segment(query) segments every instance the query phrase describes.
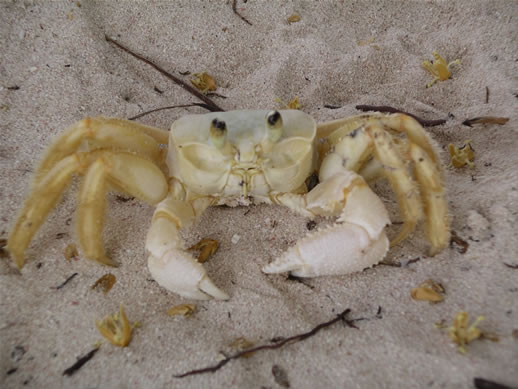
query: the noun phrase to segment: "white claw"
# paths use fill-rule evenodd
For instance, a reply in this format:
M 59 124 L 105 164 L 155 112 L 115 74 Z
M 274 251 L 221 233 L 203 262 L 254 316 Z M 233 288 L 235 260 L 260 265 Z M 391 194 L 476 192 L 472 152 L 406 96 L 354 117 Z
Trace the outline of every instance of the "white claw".
M 159 258 L 152 256 L 148 257 L 148 269 L 158 284 L 167 289 L 184 297 L 199 300 L 206 300 L 211 298 L 222 299 L 229 299 L 228 295 L 217 287 L 208 277 L 205 270 L 202 265 L 197 262 L 187 253 L 180 250 L 170 249 Z
M 324 275 L 342 275 L 364 270 L 380 262 L 385 256 L 389 247 L 389 242 L 384 231 L 384 227 L 391 222 L 382 202 L 362 180 L 353 182 L 358 176 L 351 172 L 339 174 L 330 178 L 308 194 L 308 209 L 317 211 L 317 214 L 332 215 L 338 211 L 340 216 L 337 224 L 310 234 L 289 249 L 278 259 L 263 268 L 264 273 L 281 273 L 290 271 L 293 275 L 301 277 L 312 277 Z

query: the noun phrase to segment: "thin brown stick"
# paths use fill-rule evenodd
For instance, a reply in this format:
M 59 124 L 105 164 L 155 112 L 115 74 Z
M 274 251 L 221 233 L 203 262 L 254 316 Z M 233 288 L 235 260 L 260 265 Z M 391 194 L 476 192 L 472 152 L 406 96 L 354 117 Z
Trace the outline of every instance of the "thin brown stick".
M 486 85 L 485 90 L 486 90 L 485 103 L 488 104 L 489 100 L 489 89 Z
M 235 14 L 245 22 L 250 25 L 252 25 L 253 24 L 244 17 L 237 11 L 237 0 L 233 0 L 232 9 Z
M 119 43 L 113 39 L 105 35 L 105 39 L 109 42 L 138 59 L 146 63 L 151 66 L 183 88 L 183 89 L 192 94 L 207 104 L 207 105 L 212 112 L 223 112 L 224 110 L 216 104 L 209 98 L 187 83 L 172 74 L 161 68 L 146 58 L 140 55 L 135 53 L 128 48 Z
M 96 347 L 98 348 L 95 348 L 85 355 L 77 359 L 77 361 L 71 366 L 63 371 L 63 375 L 70 376 L 74 374 L 76 372 L 85 364 L 96 354 L 100 347 Z
M 273 344 L 269 344 L 247 349 L 227 357 L 218 363 L 218 364 L 199 369 L 189 371 L 185 373 L 176 375 L 173 377 L 180 378 L 192 375 L 213 372 L 218 370 L 232 360 L 237 359 L 258 351 L 263 350 L 277 349 L 291 342 L 300 341 L 304 340 L 314 335 L 322 329 L 330 326 L 339 321 L 344 321 L 349 326 L 355 328 L 354 321 L 364 320 L 364 318 L 356 319 L 346 319 L 346 315 L 348 315 L 351 309 L 346 309 L 336 317 L 333 319 L 318 325 L 311 330 L 307 332 L 282 339 Z
M 440 125 L 447 123 L 445 119 L 430 120 L 422 119 L 413 114 L 404 111 L 388 106 L 381 106 L 361 105 L 357 105 L 355 108 L 364 112 L 370 111 L 374 111 L 386 113 L 402 113 L 412 117 L 420 123 L 424 127 L 428 127 Z
M 152 110 L 141 113 L 132 117 L 128 118 L 128 120 L 134 120 L 149 114 L 159 111 L 168 109 L 181 108 L 191 107 L 196 106 L 204 108 L 210 111 L 211 111 L 210 107 L 206 104 L 200 103 L 189 103 L 191 104 L 176 105 L 157 108 Z

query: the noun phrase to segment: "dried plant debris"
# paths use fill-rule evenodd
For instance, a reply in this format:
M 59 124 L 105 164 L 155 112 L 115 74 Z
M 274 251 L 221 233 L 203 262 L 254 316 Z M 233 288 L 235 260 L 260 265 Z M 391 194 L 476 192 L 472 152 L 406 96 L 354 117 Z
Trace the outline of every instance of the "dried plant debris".
M 237 337 L 230 345 L 231 348 L 238 352 L 242 352 L 252 348 L 255 344 L 255 343 L 249 340 L 244 337 Z M 251 357 L 253 355 L 253 351 L 248 353 L 244 353 L 241 357 L 247 358 Z
M 97 330 L 112 344 L 119 347 L 126 347 L 130 342 L 132 334 L 132 327 L 126 316 L 122 303 L 120 306 L 120 312 L 115 314 L 106 316 L 102 321 L 96 321 Z
M 473 124 L 497 124 L 502 125 L 506 124 L 509 120 L 509 118 L 505 117 L 504 117 L 483 116 L 485 117 L 479 117 L 465 120 L 462 124 L 467 126 L 472 127 Z
M 195 88 L 190 85 L 179 78 L 168 72 L 163 69 L 151 61 L 144 57 L 132 51 L 128 48 L 106 35 L 105 34 L 105 39 L 127 53 L 151 66 L 181 87 L 201 100 L 206 104 L 206 108 L 213 112 L 223 112 L 224 110 L 216 104 L 209 98 Z
M 196 306 L 192 304 L 182 304 L 173 307 L 168 310 L 167 312 L 169 316 L 183 316 L 186 318 L 190 317 L 195 311 L 196 310 Z
M 451 76 L 450 67 L 453 65 L 460 65 L 460 60 L 458 59 L 452 62 L 447 63 L 445 59 L 438 54 L 437 52 L 433 52 L 434 62 L 424 61 L 422 65 L 424 69 L 428 71 L 432 74 L 434 78 L 426 86 L 427 88 L 432 86 L 438 81 L 443 81 L 449 79 Z
M 237 0 L 233 0 L 232 7 L 233 12 L 242 20 L 248 24 L 251 25 L 253 24 L 249 21 L 237 11 Z M 245 0 L 244 2 L 246 2 Z
M 381 50 L 381 49 L 378 45 L 374 43 L 375 39 L 376 38 L 372 37 L 367 40 L 363 41 L 358 40 L 357 43 L 358 46 L 365 46 L 367 45 L 377 50 Z
M 262 345 L 248 349 L 227 357 L 214 365 L 199 369 L 192 370 L 181 374 L 175 375 L 176 378 L 182 378 L 193 375 L 214 372 L 218 370 L 231 361 L 245 356 L 246 355 L 255 352 L 268 349 L 268 350 L 280 348 L 284 345 L 304 340 L 314 335 L 324 328 L 328 327 L 340 321 L 345 323 L 350 327 L 356 328 L 353 323 L 360 320 L 366 320 L 365 318 L 353 319 L 346 319 L 351 309 L 346 309 L 334 318 L 318 325 L 311 330 L 307 332 L 282 339 L 272 344 L 268 344 Z
M 290 383 L 286 372 L 281 366 L 277 365 L 273 365 L 272 368 L 272 372 L 275 382 L 279 385 L 285 388 L 289 388 L 290 387 Z
M 190 80 L 192 84 L 204 94 L 208 94 L 206 93 L 210 91 L 214 91 L 218 88 L 215 81 L 209 74 L 205 72 L 200 72 L 202 73 L 195 73 L 193 74 L 193 78 Z
M 455 317 L 453 324 L 448 330 L 448 334 L 450 338 L 454 343 L 458 345 L 458 349 L 460 353 L 466 354 L 466 350 L 465 346 L 474 340 L 479 339 L 482 335 L 482 331 L 476 326 L 485 318 L 482 316 L 477 317 L 468 327 L 468 312 L 459 312 Z
M 92 358 L 99 349 L 99 347 L 95 348 L 85 355 L 78 358 L 76 362 L 71 366 L 63 371 L 63 375 L 70 376 L 74 374 L 76 372 L 85 364 Z
M 7 244 L 7 239 L 0 239 L 0 258 L 7 258 L 9 255 L 8 251 L 5 248 L 5 247 Z
M 116 282 L 116 278 L 113 274 L 109 273 L 107 273 L 101 277 L 93 284 L 91 288 L 92 290 L 98 287 L 98 286 L 102 287 L 104 294 L 107 294 L 111 289 L 115 283 Z
M 483 378 L 476 377 L 473 381 L 474 387 L 477 389 L 514 389 L 508 386 L 492 381 Z
M 78 272 L 74 273 L 70 276 L 61 284 L 54 288 L 57 290 L 62 288 L 68 283 L 76 276 L 79 274 L 77 273 Z
M 302 104 L 299 101 L 298 97 L 296 95 L 290 102 L 286 104 L 283 100 L 279 98 L 275 98 L 274 101 L 279 104 L 281 105 L 281 109 L 293 109 L 298 110 L 302 108 Z
M 373 112 L 392 113 L 402 113 L 412 117 L 420 123 L 424 127 L 429 127 L 441 125 L 448 121 L 444 119 L 437 119 L 431 120 L 423 119 L 411 113 L 389 106 L 384 106 L 362 105 L 356 105 L 355 108 L 364 112 L 375 111 Z M 326 106 L 329 108 L 331 106 Z
M 437 303 L 443 301 L 444 298 L 443 295 L 445 291 L 444 287 L 439 283 L 431 279 L 428 279 L 415 288 L 411 289 L 411 297 L 415 300 L 423 301 L 427 301 L 431 303 Z
M 188 250 L 199 250 L 200 252 L 197 259 L 199 263 L 203 263 L 207 261 L 210 257 L 212 255 L 218 250 L 219 246 L 219 242 L 216 240 L 208 238 L 205 238 L 200 241 L 194 245 L 188 248 Z
M 454 243 L 460 247 L 457 249 L 459 253 L 464 254 L 466 253 L 469 247 L 469 243 L 463 239 L 458 236 L 456 232 L 452 230 L 451 233 L 450 243 L 450 247 L 452 247 Z
M 72 244 L 67 245 L 64 251 L 64 253 L 65 259 L 69 261 L 70 260 L 73 258 L 78 257 L 79 254 L 77 248 L 75 244 L 71 243 Z
M 287 22 L 290 24 L 298 22 L 301 20 L 301 15 L 296 12 L 293 13 L 293 14 L 288 17 Z
M 462 146 L 458 148 L 454 144 L 449 144 L 448 147 L 452 165 L 457 168 L 461 168 L 467 165 L 468 167 L 473 168 L 475 167 L 474 161 L 475 155 L 475 151 L 471 145 L 471 140 L 467 140 Z

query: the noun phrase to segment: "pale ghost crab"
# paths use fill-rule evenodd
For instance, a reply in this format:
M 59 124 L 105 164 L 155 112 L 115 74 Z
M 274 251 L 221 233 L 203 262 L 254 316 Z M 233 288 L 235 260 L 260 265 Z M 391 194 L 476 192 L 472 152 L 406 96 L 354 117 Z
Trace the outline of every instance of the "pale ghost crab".
M 179 236 L 179 230 L 193 222 L 210 205 L 247 205 L 253 203 L 281 204 L 310 218 L 320 215 L 338 217 L 334 225 L 311 233 L 262 270 L 267 273 L 289 272 L 300 277 L 347 274 L 373 266 L 385 257 L 390 245 L 383 228 L 390 223 L 384 204 L 366 183 L 381 176 L 387 177 L 397 197 L 403 220 L 402 229 L 390 244 L 395 245 L 407 237 L 421 217 L 424 209 L 431 256 L 441 251 L 449 242 L 448 214 L 441 177 L 441 166 L 433 142 L 416 120 L 403 114 L 383 115 L 364 115 L 317 124 L 311 116 L 298 110 L 264 111 L 245 110 L 184 116 L 173 123 L 170 132 L 119 119 L 87 118 L 73 125 L 51 145 L 36 172 L 31 192 L 10 234 L 7 247 L 19 268 L 24 266 L 24 252 L 33 236 L 56 203 L 75 173 L 84 175 L 79 197 L 76 225 L 79 242 L 85 256 L 107 265 L 116 265 L 105 253 L 102 238 L 106 190 L 110 188 L 121 191 L 156 206 L 145 246 L 149 252 L 148 267 L 154 279 L 163 287 L 184 297 L 196 299 L 230 298 L 210 280 L 201 264 L 185 250 Z M 308 192 L 305 181 L 316 170 L 320 182 Z M 167 157 L 163 145 L 169 143 Z

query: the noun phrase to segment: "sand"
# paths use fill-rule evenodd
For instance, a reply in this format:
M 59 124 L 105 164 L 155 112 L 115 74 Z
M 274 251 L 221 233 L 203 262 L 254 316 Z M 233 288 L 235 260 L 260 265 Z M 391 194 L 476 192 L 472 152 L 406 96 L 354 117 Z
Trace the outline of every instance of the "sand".
M 194 302 L 198 309 L 190 318 L 168 317 L 167 308 L 190 301 L 162 289 L 149 277 L 144 241 L 154 208 L 134 200 L 122 202 L 109 193 L 105 239 L 107 250 L 122 266 L 112 270 L 84 259 L 65 261 L 63 251 L 74 239 L 73 224 L 78 178 L 28 248 L 26 265 L 20 273 L 6 258 L 0 261 L 0 384 L 3 388 L 34 387 L 122 388 L 203 387 L 276 388 L 287 384 L 272 374 L 274 364 L 284 371 L 291 388 L 472 388 L 475 376 L 518 388 L 518 340 L 511 334 L 518 329 L 518 223 L 517 34 L 518 3 L 514 1 L 389 1 L 367 2 L 346 1 L 296 2 L 238 1 L 237 10 L 253 24 L 247 24 L 232 12 L 232 1 L 199 2 L 1 1 L 0 127 L 1 238 L 5 239 L 29 189 L 31 174 L 47 145 L 66 127 L 84 117 L 99 115 L 127 118 L 153 108 L 199 101 L 145 64 L 120 51 L 104 39 L 105 33 L 181 77 L 181 72 L 207 72 L 214 77 L 224 98 L 213 97 L 225 110 L 279 108 L 276 97 L 286 102 L 297 96 L 304 110 L 320 122 L 357 114 L 356 104 L 391 105 L 428 119 L 448 119 L 446 124 L 427 129 L 441 148 L 453 231 L 470 245 L 464 254 L 456 243 L 433 258 L 427 256 L 427 242 L 422 228 L 389 252 L 387 259 L 405 265 L 401 267 L 379 266 L 357 274 L 309 279 L 302 283 L 264 274 L 259 270 L 307 233 L 307 220 L 280 206 L 261 206 L 209 209 L 196 226 L 183 233 L 187 245 L 207 236 L 220 241 L 220 249 L 205 266 L 213 281 L 232 296 L 229 301 Z M 310 330 L 350 307 L 349 318 L 368 318 L 355 323 L 356 329 L 338 322 L 303 341 L 230 362 L 216 372 L 179 379 L 173 375 L 210 365 L 235 351 L 229 345 L 241 336 L 257 345 Z M 122 302 L 131 321 L 141 323 L 127 349 L 104 343 L 94 357 L 69 378 L 62 373 L 101 339 L 94 322 L 117 311 Z M 435 322 L 449 326 L 459 311 L 468 311 L 471 320 L 483 314 L 479 328 L 498 335 L 499 341 L 475 340 L 462 355 L 448 337 L 447 329 L 437 329 Z M 436 50 L 449 61 L 461 59 L 450 79 L 425 89 L 432 76 L 420 66 Z M 410 290 L 430 277 L 446 287 L 445 301 L 435 305 L 410 299 Z M 459 146 L 470 139 L 476 155 L 475 168 L 453 168 L 446 150 L 449 142 Z M 164 129 L 184 114 L 206 112 L 200 107 L 155 112 L 138 121 Z M 106 295 L 89 287 L 108 270 L 118 278 L 115 287 Z M 485 115 L 510 117 L 508 124 L 461 125 L 465 119 Z M 394 198 L 387 184 L 374 185 L 396 222 L 399 218 Z M 286 19 L 296 11 L 302 19 L 290 25 Z M 78 274 L 62 288 L 55 289 L 74 273 Z M 387 229 L 391 237 L 397 232 L 397 225 Z

